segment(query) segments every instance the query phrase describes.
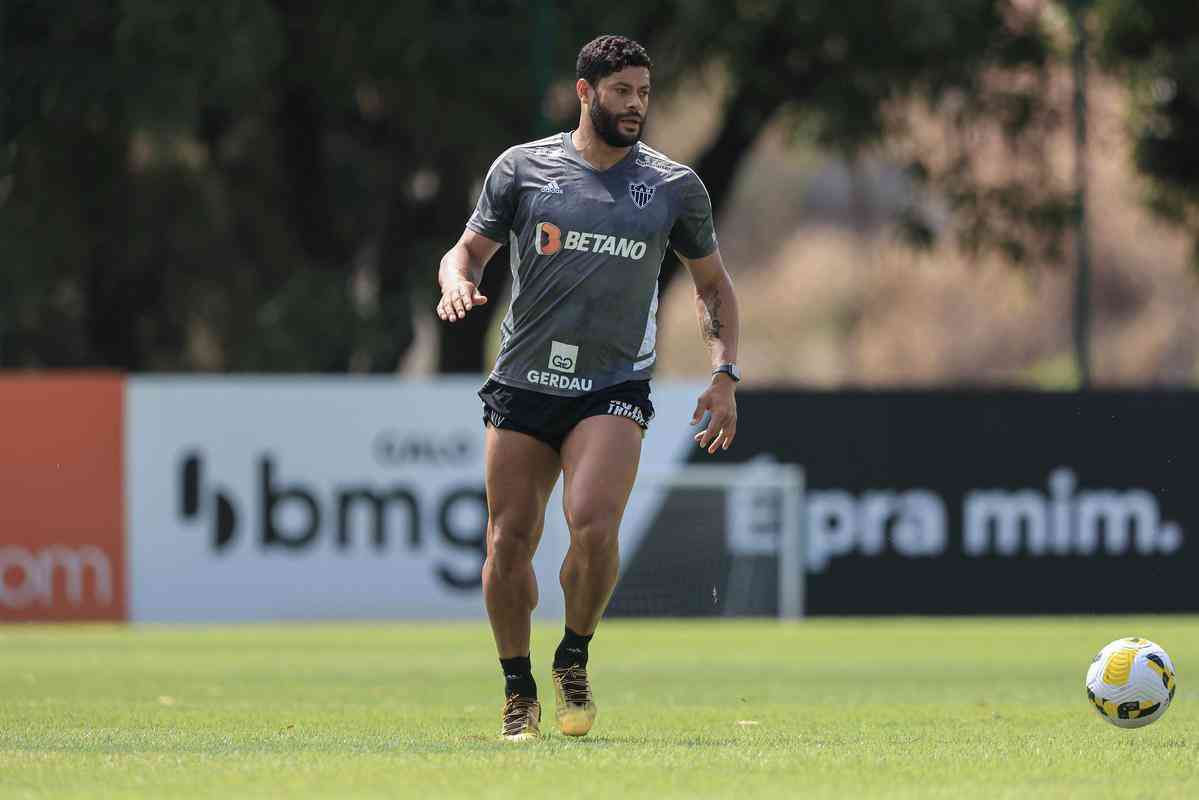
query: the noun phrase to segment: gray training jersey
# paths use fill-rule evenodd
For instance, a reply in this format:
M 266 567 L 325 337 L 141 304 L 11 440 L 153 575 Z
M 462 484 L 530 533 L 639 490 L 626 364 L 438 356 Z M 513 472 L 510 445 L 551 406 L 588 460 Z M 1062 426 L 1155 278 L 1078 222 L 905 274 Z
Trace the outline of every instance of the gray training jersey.
M 705 257 L 717 249 L 710 198 L 700 178 L 689 168 L 638 142 L 621 162 L 606 170 L 595 169 L 576 151 L 568 132 L 508 149 L 492 164 L 468 228 L 492 240 L 511 244 L 512 302 L 502 326 L 501 349 L 490 378 L 503 384 L 561 396 L 578 396 L 630 380 L 649 380 L 655 358 L 657 277 L 668 246 L 687 259 Z

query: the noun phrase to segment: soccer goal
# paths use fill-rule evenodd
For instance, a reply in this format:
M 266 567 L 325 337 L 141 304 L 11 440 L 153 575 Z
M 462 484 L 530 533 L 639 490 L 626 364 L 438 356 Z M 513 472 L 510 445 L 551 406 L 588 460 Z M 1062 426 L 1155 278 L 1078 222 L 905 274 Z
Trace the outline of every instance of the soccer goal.
M 803 617 L 805 608 L 803 507 L 804 479 L 801 467 L 764 458 L 737 465 L 684 464 L 674 468 L 642 468 L 622 525 L 622 575 L 608 611 L 610 616 L 758 616 Z

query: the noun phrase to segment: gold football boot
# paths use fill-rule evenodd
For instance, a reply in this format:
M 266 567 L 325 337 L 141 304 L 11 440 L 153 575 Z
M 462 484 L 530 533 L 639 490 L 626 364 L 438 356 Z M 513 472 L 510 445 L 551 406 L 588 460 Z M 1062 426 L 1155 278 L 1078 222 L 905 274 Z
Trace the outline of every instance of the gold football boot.
M 597 715 L 597 709 L 593 699 L 586 670 L 583 666 L 573 665 L 565 668 L 552 670 L 552 677 L 556 695 L 556 722 L 561 732 L 568 736 L 583 736 L 591 730 Z
M 535 699 L 513 694 L 507 698 L 502 711 L 502 720 L 501 735 L 505 740 L 515 742 L 534 740 L 541 737 L 539 726 L 541 715 L 540 703 Z

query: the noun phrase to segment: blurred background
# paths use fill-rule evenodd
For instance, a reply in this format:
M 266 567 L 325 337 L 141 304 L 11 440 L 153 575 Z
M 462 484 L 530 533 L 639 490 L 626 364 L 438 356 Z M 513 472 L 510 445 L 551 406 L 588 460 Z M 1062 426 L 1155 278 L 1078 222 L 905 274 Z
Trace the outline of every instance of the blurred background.
M 496 255 L 482 285 L 491 302 L 454 327 L 435 322 L 437 261 L 462 232 L 488 166 L 506 147 L 575 126 L 574 61 L 582 43 L 613 31 L 641 40 L 655 61 L 647 142 L 696 169 L 712 194 L 723 252 L 741 301 L 742 432 L 725 465 L 753 463 L 748 480 L 774 494 L 720 493 L 742 484 L 692 467 L 685 421 L 708 371 L 686 275 L 671 256 L 662 268 L 655 426 L 645 444 L 646 487 L 629 508 L 623 580 L 613 614 L 775 614 L 800 596 L 814 613 L 896 613 L 1199 610 L 1190 582 L 1199 552 L 1186 536 L 1199 522 L 1192 490 L 1199 351 L 1199 8 L 1182 0 L 648 0 L 636 4 L 489 0 L 321 3 L 313 0 L 0 0 L 0 499 L 0 618 L 199 619 L 346 616 L 482 616 L 477 582 L 486 518 L 476 389 L 492 363 L 510 281 L 505 250 Z M 1080 592 L 1103 577 L 1118 585 L 1131 569 L 1156 577 L 1158 591 L 1093 598 Z M 540 556 L 551 575 L 567 534 L 557 519 Z M 807 566 L 780 563 L 798 540 Z M 708 499 L 679 500 L 683 482 Z
M 725 256 L 742 301 L 746 382 L 817 387 L 944 386 L 1189 386 L 1199 378 L 1195 204 L 1199 175 L 1199 11 L 1182 0 L 893 0 L 594 3 L 466 1 L 326 3 L 295 1 L 3 0 L 0 44 L 0 367 L 107 367 L 139 372 L 481 373 L 490 365 L 498 301 L 453 329 L 434 322 L 436 262 L 460 234 L 489 163 L 510 144 L 574 127 L 573 65 L 579 46 L 600 32 L 622 32 L 645 43 L 656 63 L 648 143 L 697 168 L 714 197 Z M 660 376 L 701 375 L 707 360 L 695 332 L 688 282 L 670 262 L 662 273 Z M 487 292 L 502 300 L 508 278 L 504 252 L 487 273 Z

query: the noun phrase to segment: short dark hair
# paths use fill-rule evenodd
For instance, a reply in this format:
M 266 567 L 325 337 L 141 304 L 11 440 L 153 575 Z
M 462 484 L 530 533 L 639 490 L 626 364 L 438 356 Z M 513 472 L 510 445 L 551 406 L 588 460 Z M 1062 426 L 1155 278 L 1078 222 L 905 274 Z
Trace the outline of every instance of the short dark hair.
M 630 66 L 652 68 L 652 63 L 646 50 L 637 42 L 624 36 L 614 35 L 602 35 L 584 45 L 578 55 L 576 70 L 577 78 L 583 79 L 595 87 L 601 79 Z

